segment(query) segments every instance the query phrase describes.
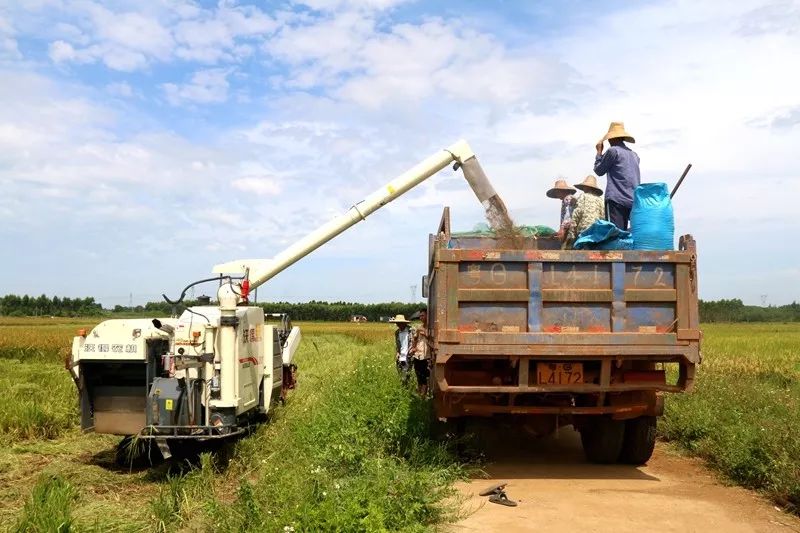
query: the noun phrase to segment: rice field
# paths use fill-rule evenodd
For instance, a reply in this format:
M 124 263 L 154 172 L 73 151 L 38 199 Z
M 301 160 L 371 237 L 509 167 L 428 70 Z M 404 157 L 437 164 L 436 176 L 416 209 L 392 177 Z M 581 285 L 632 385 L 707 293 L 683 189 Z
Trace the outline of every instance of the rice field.
M 5 394 L 0 409 L 0 527 L 18 531 L 81 530 L 114 531 L 241 530 L 256 523 L 264 531 L 317 530 L 428 530 L 454 518 L 446 503 L 452 482 L 465 474 L 465 468 L 447 448 L 428 439 L 429 406 L 398 384 L 393 368 L 391 327 L 385 324 L 303 323 L 304 340 L 298 357 L 300 380 L 286 407 L 277 409 L 271 422 L 218 458 L 204 457 L 199 464 L 178 472 L 169 469 L 129 470 L 114 465 L 114 448 L 119 438 L 79 433 L 75 389 L 62 363 L 77 328 L 93 326 L 90 320 L 0 319 L 0 389 Z M 703 355 L 694 393 L 668 397 L 665 416 L 659 426 L 662 437 L 689 453 L 700 456 L 731 481 L 762 491 L 780 504 L 798 513 L 800 498 L 800 366 L 800 329 L 793 325 L 773 324 L 706 324 Z

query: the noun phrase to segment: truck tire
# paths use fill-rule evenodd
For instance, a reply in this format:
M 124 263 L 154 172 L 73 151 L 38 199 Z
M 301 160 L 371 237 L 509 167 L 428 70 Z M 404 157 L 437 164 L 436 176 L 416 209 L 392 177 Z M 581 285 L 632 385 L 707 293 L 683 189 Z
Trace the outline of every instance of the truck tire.
M 603 464 L 615 463 L 619 458 L 623 444 L 623 440 L 625 433 L 625 422 L 603 416 L 592 419 L 580 430 L 582 444 L 587 460 L 594 463 Z
M 619 458 L 620 463 L 635 465 L 645 465 L 653 454 L 656 438 L 656 416 L 642 416 L 633 419 L 627 420 L 625 424 L 625 429 L 622 449 Z

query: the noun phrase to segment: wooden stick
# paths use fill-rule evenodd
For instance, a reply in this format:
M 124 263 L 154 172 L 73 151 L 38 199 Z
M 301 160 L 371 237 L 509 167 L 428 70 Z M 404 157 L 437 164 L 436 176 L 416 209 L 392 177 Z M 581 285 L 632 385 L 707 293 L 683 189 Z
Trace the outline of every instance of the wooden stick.
M 691 162 L 687 166 L 674 187 L 670 195 L 670 199 L 672 199 L 681 185 L 684 179 L 688 173 L 692 166 Z

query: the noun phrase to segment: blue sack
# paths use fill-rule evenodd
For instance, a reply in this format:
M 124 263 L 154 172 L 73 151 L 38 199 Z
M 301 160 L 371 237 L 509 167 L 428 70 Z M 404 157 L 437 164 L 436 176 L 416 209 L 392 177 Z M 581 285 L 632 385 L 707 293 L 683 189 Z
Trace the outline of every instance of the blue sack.
M 674 250 L 674 216 L 668 186 L 664 183 L 648 183 L 641 185 L 635 189 L 630 223 L 634 249 L 641 250 Z
M 576 249 L 599 250 L 627 250 L 633 248 L 633 239 L 630 232 L 621 230 L 611 222 L 604 220 L 597 220 L 588 228 L 580 233 L 573 246 Z

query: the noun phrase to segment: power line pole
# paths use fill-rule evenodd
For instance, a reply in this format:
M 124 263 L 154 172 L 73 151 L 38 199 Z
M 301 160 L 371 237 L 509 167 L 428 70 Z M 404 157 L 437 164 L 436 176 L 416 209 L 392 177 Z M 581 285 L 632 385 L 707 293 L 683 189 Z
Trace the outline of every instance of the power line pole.
M 412 304 L 414 302 L 416 297 L 416 293 L 417 285 L 413 284 L 410 286 L 411 292 L 411 300 Z

